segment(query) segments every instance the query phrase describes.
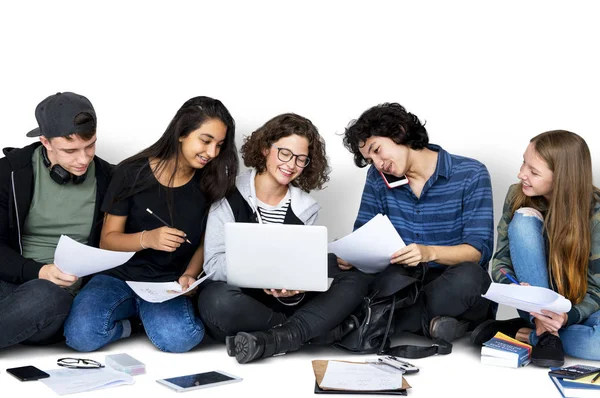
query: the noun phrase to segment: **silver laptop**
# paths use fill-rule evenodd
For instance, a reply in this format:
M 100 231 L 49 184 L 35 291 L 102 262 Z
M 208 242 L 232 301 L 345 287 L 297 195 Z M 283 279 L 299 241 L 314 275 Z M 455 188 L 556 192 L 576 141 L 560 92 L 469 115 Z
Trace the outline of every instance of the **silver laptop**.
M 227 223 L 225 227 L 225 240 L 227 271 L 227 283 L 238 287 L 255 288 L 267 288 L 309 291 L 326 291 L 330 284 L 328 280 L 327 247 L 327 228 L 322 226 L 287 225 L 281 224 Z

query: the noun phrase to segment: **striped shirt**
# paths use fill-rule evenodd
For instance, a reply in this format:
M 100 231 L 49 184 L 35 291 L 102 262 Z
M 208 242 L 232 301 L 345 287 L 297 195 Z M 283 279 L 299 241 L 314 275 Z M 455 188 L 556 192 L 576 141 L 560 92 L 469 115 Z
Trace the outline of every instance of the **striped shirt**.
M 285 196 L 277 205 L 273 206 L 269 205 L 257 199 L 257 207 L 263 224 L 283 224 L 287 212 L 291 202 L 291 198 L 289 189 Z
M 437 145 L 429 144 L 428 149 L 439 152 L 436 170 L 424 185 L 420 198 L 416 197 L 408 184 L 392 189 L 388 188 L 377 170 L 371 166 L 368 172 L 358 215 L 354 225 L 355 230 L 379 213 L 387 215 L 399 234 L 407 245 L 413 243 L 425 245 L 452 246 L 463 244 L 470 244 L 482 254 L 479 263 L 487 271 L 493 248 L 493 202 L 490 176 L 485 166 L 477 160 L 450 154 Z M 430 267 L 446 267 L 430 261 Z

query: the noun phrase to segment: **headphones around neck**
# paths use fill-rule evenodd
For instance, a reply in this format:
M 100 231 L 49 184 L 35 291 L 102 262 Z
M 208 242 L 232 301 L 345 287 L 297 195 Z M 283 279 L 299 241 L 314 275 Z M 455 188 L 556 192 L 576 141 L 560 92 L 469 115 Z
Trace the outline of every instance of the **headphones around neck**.
M 47 150 L 44 146 L 42 146 L 41 153 L 44 166 L 49 169 L 51 178 L 57 183 L 61 185 L 67 184 L 70 180 L 75 185 L 83 183 L 85 181 L 87 174 L 87 170 L 82 176 L 73 175 L 61 166 L 57 164 L 52 166 L 51 162 L 48 157 Z

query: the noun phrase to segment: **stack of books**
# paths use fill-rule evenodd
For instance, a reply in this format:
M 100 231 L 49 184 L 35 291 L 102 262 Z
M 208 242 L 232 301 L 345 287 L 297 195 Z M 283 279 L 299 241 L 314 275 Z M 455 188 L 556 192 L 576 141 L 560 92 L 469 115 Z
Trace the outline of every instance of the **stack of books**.
M 573 398 L 600 397 L 600 368 L 584 365 L 575 365 L 570 367 L 549 371 L 550 378 L 564 398 Z M 572 368 L 576 368 L 577 373 L 567 371 Z
M 528 344 L 521 342 L 502 333 L 498 332 L 493 338 L 483 344 L 481 351 L 481 364 L 509 367 L 516 368 L 524 366 L 530 363 L 532 346 Z

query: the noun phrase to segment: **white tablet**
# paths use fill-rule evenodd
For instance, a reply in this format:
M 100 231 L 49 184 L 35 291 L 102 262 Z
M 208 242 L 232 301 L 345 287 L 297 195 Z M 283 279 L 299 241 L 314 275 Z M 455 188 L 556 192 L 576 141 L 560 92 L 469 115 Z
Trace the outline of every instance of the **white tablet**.
M 155 380 L 158 382 L 178 392 L 193 390 L 197 389 L 213 387 L 225 384 L 242 381 L 242 378 L 217 370 L 218 371 L 213 371 L 163 379 Z

